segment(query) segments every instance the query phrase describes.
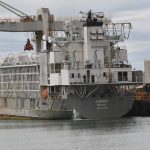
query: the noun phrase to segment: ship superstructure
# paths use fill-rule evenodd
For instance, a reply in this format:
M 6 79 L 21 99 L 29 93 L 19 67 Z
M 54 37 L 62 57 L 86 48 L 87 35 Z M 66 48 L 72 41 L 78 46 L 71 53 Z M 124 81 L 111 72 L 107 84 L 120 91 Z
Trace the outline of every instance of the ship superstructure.
M 132 82 L 132 68 L 130 64 L 128 64 L 127 51 L 125 47 L 120 47 L 118 43 L 123 41 L 129 37 L 131 27 L 131 23 L 113 23 L 110 18 L 105 17 L 103 12 L 94 12 L 90 10 L 86 13 L 81 12 L 83 17 L 56 18 L 51 14 L 47 8 L 43 8 L 38 11 L 34 19 L 23 18 L 18 22 L 14 22 L 13 27 L 9 21 L 0 23 L 0 31 L 23 32 L 35 32 L 36 54 L 36 61 L 30 61 L 30 64 L 19 64 L 1 65 L 1 96 L 5 105 L 14 100 L 19 99 L 17 106 L 21 107 L 25 105 L 25 100 L 32 107 L 38 106 L 42 110 L 54 110 L 55 107 L 63 116 L 65 111 L 76 110 L 80 117 L 94 119 L 116 117 L 120 117 L 126 114 L 131 109 L 133 102 L 133 98 L 130 92 L 131 89 L 135 83 Z M 126 36 L 126 31 L 128 32 Z
M 63 26 L 59 29 L 62 31 L 56 32 L 55 29 L 50 39 L 52 44 L 51 49 L 49 54 L 50 58 L 50 75 L 49 79 L 50 83 L 50 88 L 54 89 L 54 92 L 60 95 L 56 92 L 56 88 L 60 88 L 62 98 L 67 100 L 68 106 L 75 110 L 79 113 L 81 117 L 86 118 L 96 119 L 108 117 L 119 117 L 125 115 L 129 109 L 131 109 L 133 102 L 133 97 L 131 96 L 130 89 L 133 88 L 132 75 L 132 68 L 130 64 L 128 64 L 127 51 L 125 47 L 121 47 L 117 44 L 123 41 L 129 37 L 131 27 L 131 23 L 112 23 L 111 20 L 105 17 L 103 12 L 94 13 L 90 10 L 88 13 L 84 13 L 83 17 L 79 18 L 68 19 L 63 21 Z M 128 30 L 128 33 L 124 32 Z
M 127 51 L 124 47 L 120 47 L 116 44 L 124 41 L 125 37 L 124 32 L 126 27 L 127 28 L 131 29 L 131 23 L 112 23 L 110 19 L 105 18 L 103 13 L 94 14 L 90 11 L 86 20 L 76 20 L 76 19 L 68 21 L 64 21 L 64 26 L 61 31 L 64 32 L 64 38 L 61 33 L 60 35 L 63 37 L 56 37 L 60 34 L 58 33 L 57 32 L 57 36 L 51 37 L 52 42 L 56 48 L 52 48 L 50 52 L 50 64 L 56 64 L 61 71 L 67 70 L 68 74 L 66 80 L 62 80 L 61 85 L 79 84 L 86 83 L 101 83 L 105 84 L 107 83 L 132 82 L 132 70 L 131 65 L 128 64 L 127 55 Z M 57 85 L 59 77 L 54 80 L 49 80 L 56 82 L 51 84 Z M 49 78 L 53 78 L 54 73 L 53 71 Z M 61 74 L 63 75 L 63 71 Z

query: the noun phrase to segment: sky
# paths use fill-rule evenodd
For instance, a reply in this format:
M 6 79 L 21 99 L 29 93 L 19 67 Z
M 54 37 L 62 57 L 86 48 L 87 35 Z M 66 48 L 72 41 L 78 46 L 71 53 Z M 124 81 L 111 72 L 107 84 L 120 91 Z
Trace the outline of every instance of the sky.
M 50 12 L 56 16 L 77 16 L 80 11 L 86 11 L 90 10 L 104 12 L 106 15 L 111 17 L 113 21 L 117 22 L 122 21 L 131 22 L 133 27 L 130 34 L 130 38 L 124 42 L 128 51 L 129 63 L 133 65 L 133 67 L 137 70 L 143 69 L 144 60 L 150 60 L 150 0 L 87 0 L 31 0 L 2 0 L 6 3 L 24 12 L 29 15 L 35 15 L 37 10 L 41 8 L 49 8 Z M 0 32 L 0 57 L 6 53 L 23 52 L 24 45 L 27 38 L 31 38 L 33 36 L 29 33 L 12 33 Z M 0 18 L 16 18 L 16 16 L 7 10 L 0 6 Z

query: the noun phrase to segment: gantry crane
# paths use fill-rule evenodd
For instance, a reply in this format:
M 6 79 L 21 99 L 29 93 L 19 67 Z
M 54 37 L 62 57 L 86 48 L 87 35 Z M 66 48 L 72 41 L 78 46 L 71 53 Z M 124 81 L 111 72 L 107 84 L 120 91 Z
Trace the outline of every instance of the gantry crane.
M 50 33 L 51 26 L 53 19 L 52 15 L 50 15 L 48 8 L 43 8 L 37 11 L 37 15 L 35 16 L 30 16 L 23 12 L 7 4 L 2 1 L 0 1 L 0 6 L 1 6 L 18 16 L 21 18 L 16 20 L 12 19 L 0 19 L 0 31 L 7 32 L 35 32 L 36 43 L 37 51 L 38 53 L 41 49 L 41 44 L 42 36 L 44 33 L 45 37 L 45 40 L 48 41 L 48 37 Z M 31 44 L 29 39 L 27 39 L 27 42 L 24 48 L 24 50 L 32 50 L 33 48 Z

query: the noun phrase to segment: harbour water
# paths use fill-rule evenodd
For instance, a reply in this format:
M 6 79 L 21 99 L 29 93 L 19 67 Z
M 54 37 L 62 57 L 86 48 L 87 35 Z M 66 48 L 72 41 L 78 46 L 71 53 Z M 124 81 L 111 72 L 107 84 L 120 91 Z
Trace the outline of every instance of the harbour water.
M 21 121 L 19 120 L 15 121 L 9 120 L 0 120 L 0 149 L 3 150 L 149 150 L 150 146 L 149 138 L 150 136 L 150 117 L 132 117 L 130 118 L 125 118 L 113 120 L 100 120 L 96 121 L 90 120 L 80 120 L 52 121 L 46 120 Z

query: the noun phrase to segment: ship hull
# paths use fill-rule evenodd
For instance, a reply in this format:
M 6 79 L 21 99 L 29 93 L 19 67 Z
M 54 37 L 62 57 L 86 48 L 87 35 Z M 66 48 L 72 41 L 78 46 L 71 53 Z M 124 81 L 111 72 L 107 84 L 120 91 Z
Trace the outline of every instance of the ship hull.
M 90 98 L 85 101 L 79 101 L 74 108 L 77 112 L 81 118 L 92 119 L 112 118 L 120 118 L 127 114 L 131 109 L 133 104 L 133 103 L 132 99 L 128 99 L 124 100 L 120 97 L 115 97 L 111 98 L 99 99 L 94 99 Z M 76 98 L 72 98 L 72 101 L 77 101 L 77 99 Z
M 106 98 L 101 99 L 89 97 L 88 99 L 84 100 L 79 99 L 77 96 L 72 96 L 68 98 L 67 105 L 68 109 L 75 109 L 78 116 L 76 117 L 79 117 L 89 119 L 93 119 L 112 118 L 120 118 L 127 114 L 131 109 L 133 104 L 133 100 L 128 97 L 128 98 L 115 97 L 109 98 L 108 97 Z M 60 111 L 32 110 L 33 111 L 25 110 L 12 109 L 9 108 L 5 109 L 0 109 L 0 118 L 4 118 L 9 119 L 13 118 L 24 119 L 72 119 L 73 115 L 72 111 Z
M 71 111 L 54 111 L 50 112 L 50 111 L 37 110 L 36 113 L 38 116 L 38 118 L 49 119 L 61 119 L 59 120 L 64 119 L 72 119 L 73 115 L 73 112 Z
M 113 118 L 120 118 L 127 114 L 132 108 L 133 104 L 133 95 L 129 94 L 123 96 L 115 95 L 115 94 L 110 92 L 108 88 L 107 89 L 106 86 L 99 89 L 98 89 L 90 95 L 88 96 L 82 96 L 85 98 L 80 97 L 79 99 L 79 93 L 78 95 L 74 94 L 75 95 L 71 95 L 67 98 L 69 99 L 68 102 L 69 107 L 76 110 L 77 114 L 82 118 L 90 119 L 94 119 Z M 86 86 L 86 90 L 89 91 L 88 86 Z M 82 93 L 81 95 L 83 95 Z
M 26 110 L 22 109 L 22 110 L 17 109 L 3 108 L 4 109 L 0 109 L 0 119 L 72 119 L 72 113 L 73 115 L 72 111 L 57 111 L 41 110 Z
M 37 99 L 36 98 L 33 104 L 33 99 L 24 99 L 6 98 L 1 98 L 0 101 L 0 119 L 72 119 L 73 113 L 73 112 L 71 109 L 69 110 L 65 108 L 62 107 L 64 102 L 63 100 L 52 100 L 48 99 L 48 101 L 44 102 L 40 101 Z M 40 103 L 39 106 L 35 106 L 39 103 Z
M 128 113 L 131 109 L 134 101 L 133 100 L 133 95 L 125 90 L 125 85 L 111 85 L 107 84 L 109 85 L 77 85 L 69 87 L 68 92 L 66 99 L 49 99 L 46 103 L 41 101 L 38 101 L 38 99 L 32 100 L 34 99 L 23 99 L 1 98 L 0 101 L 0 118 L 10 118 L 41 119 L 69 119 L 73 118 L 73 110 L 76 110 L 76 115 L 77 113 L 79 117 L 89 119 L 93 119 L 114 118 L 118 118 L 122 117 Z M 38 108 L 34 106 L 38 104 L 41 108 L 39 110 Z

